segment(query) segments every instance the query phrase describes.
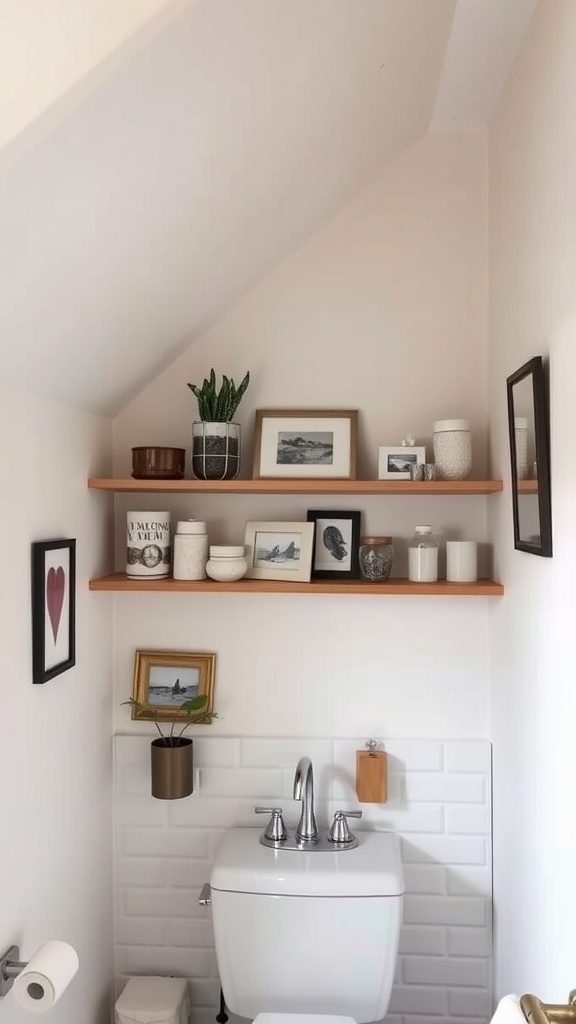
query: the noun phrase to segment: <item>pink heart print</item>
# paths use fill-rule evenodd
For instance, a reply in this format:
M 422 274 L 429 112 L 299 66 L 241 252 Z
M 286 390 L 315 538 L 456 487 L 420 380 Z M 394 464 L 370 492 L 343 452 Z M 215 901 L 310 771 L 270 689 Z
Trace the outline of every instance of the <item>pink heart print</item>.
M 54 643 L 56 643 L 63 605 L 65 589 L 65 575 L 63 567 L 59 566 L 56 570 L 52 566 L 48 571 L 46 583 L 46 596 L 48 611 L 53 633 Z

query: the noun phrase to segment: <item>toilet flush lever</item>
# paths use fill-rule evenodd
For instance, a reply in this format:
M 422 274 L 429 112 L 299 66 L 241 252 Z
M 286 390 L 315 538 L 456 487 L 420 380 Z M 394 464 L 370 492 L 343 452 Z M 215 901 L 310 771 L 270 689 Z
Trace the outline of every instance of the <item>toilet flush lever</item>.
M 347 817 L 362 818 L 362 810 L 356 810 L 344 811 L 340 810 L 335 812 L 333 822 L 329 832 L 328 838 L 330 842 L 337 843 L 349 844 L 356 841 L 355 837 L 348 827 Z
M 286 839 L 288 834 L 282 815 L 282 808 L 276 808 L 256 806 L 254 810 L 256 814 L 265 813 L 270 814 L 271 817 L 264 831 L 263 835 L 265 839 L 275 842 L 280 842 Z

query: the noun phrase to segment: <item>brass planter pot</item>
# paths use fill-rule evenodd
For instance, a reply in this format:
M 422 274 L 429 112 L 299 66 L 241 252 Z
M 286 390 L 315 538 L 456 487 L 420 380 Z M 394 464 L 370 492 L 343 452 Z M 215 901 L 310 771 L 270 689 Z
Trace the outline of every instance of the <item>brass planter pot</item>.
M 154 739 L 151 744 L 151 766 L 152 796 L 159 799 L 179 799 L 190 795 L 193 791 L 193 742 L 191 738 L 179 737 L 170 745 L 167 739 Z

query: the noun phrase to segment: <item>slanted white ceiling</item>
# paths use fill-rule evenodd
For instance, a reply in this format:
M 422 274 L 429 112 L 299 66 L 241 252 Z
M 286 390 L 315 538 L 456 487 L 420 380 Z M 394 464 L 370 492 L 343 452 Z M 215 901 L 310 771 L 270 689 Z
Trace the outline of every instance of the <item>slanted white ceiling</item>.
M 0 180 L 1 263 L 0 326 L 3 378 L 88 409 L 112 414 L 233 301 L 393 159 L 428 130 L 453 19 L 455 0 L 188 0 L 132 51 L 64 118 L 8 164 Z

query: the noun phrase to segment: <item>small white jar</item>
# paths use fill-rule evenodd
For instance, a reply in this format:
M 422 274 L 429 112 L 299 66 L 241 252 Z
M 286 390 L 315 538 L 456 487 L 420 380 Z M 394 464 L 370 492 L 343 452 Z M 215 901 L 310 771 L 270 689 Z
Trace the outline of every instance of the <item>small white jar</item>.
M 466 420 L 446 420 L 435 422 L 433 442 L 434 450 L 434 459 L 440 479 L 456 480 L 464 479 L 470 474 L 472 467 L 472 452 L 470 423 Z
M 413 582 L 436 582 L 438 578 L 438 542 L 433 533 L 431 524 L 414 527 L 414 535 L 408 544 L 408 579 Z
M 248 567 L 244 551 L 244 546 L 216 545 L 209 548 L 209 557 L 206 567 L 207 574 L 211 579 L 221 582 L 231 582 L 241 579 L 246 573 Z
M 174 537 L 173 552 L 173 578 L 180 580 L 198 580 L 206 578 L 206 564 L 208 556 L 208 538 L 205 522 L 191 519 L 177 522 L 176 532 Z

